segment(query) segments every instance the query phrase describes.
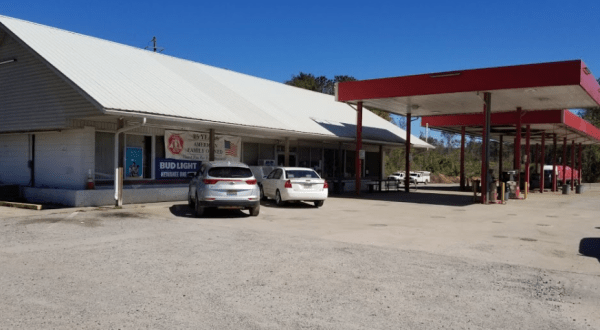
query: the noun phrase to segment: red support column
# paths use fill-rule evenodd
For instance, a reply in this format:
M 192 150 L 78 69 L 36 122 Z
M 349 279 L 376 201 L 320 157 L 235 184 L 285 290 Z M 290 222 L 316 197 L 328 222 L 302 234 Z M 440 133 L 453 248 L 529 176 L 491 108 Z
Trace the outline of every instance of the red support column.
M 465 149 L 465 126 L 461 127 L 461 141 L 460 162 L 460 190 L 463 191 L 465 190 L 465 166 L 464 161 L 465 161 L 464 157 Z
M 563 146 L 563 153 L 562 172 L 562 185 L 566 185 L 566 173 L 567 155 L 567 139 L 565 136 Z
M 526 156 L 527 154 L 526 162 L 525 177 L 525 181 L 527 184 L 527 192 L 529 192 L 530 188 L 529 186 L 530 182 L 530 166 L 531 160 L 530 139 L 530 125 L 526 125 Z M 520 182 L 517 184 L 520 185 Z
M 483 109 L 484 119 L 483 135 L 482 140 L 482 162 L 481 185 L 481 192 L 482 204 L 486 204 L 489 199 L 489 166 L 490 150 L 489 146 L 490 138 L 491 110 L 491 93 L 487 92 L 484 92 L 484 105 Z
M 540 163 L 541 167 L 540 174 L 540 193 L 544 193 L 545 183 L 545 173 L 544 169 L 545 161 L 545 132 L 543 132 L 542 135 L 541 147 L 540 156 Z
M 557 152 L 557 136 L 555 132 L 553 135 L 553 158 L 552 177 L 552 191 L 555 192 L 557 191 L 557 179 L 556 172 Z
M 570 185 L 571 187 L 571 191 L 575 190 L 574 189 L 574 180 L 575 162 L 575 142 L 574 140 L 572 141 L 571 154 L 572 154 L 571 159 L 571 181 Z
M 539 155 L 538 150 L 539 152 L 539 144 L 536 143 L 535 145 L 534 154 L 534 168 L 535 166 L 534 173 L 535 173 L 539 174 L 538 167 Z
M 357 122 L 356 143 L 355 166 L 355 186 L 356 195 L 360 195 L 361 181 L 361 169 L 362 169 L 360 157 L 360 151 L 362 148 L 362 101 L 357 102 Z
M 500 179 L 503 171 L 503 135 L 500 135 L 499 146 L 499 172 L 498 176 Z
M 407 124 L 407 128 L 406 132 L 407 136 L 406 143 L 406 150 L 405 161 L 406 165 L 405 184 L 405 192 L 409 192 L 410 187 L 409 182 L 410 184 L 410 165 L 411 135 L 411 113 L 407 113 L 406 120 Z
M 517 186 L 516 197 L 519 198 L 520 196 L 520 171 L 521 165 L 520 167 L 521 149 L 521 141 L 522 119 L 522 111 L 521 107 L 518 107 L 517 110 L 516 134 L 514 148 L 515 146 L 514 161 L 514 167 L 517 171 L 516 180 L 517 178 Z
M 581 186 L 582 182 L 582 143 L 579 143 L 579 163 L 578 161 L 579 173 L 578 182 Z

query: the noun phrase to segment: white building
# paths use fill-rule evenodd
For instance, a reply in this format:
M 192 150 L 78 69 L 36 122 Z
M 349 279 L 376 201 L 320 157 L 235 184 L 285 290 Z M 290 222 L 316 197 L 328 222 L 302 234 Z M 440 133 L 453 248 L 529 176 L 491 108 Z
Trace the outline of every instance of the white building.
M 177 200 L 186 200 L 187 183 L 186 172 L 193 171 L 194 161 L 206 161 L 213 158 L 239 160 L 251 165 L 270 162 L 317 168 L 327 180 L 347 181 L 346 190 L 353 189 L 356 110 L 349 105 L 337 102 L 330 96 L 243 74 L 79 34 L 0 15 L 0 185 L 19 185 L 25 198 L 33 202 L 56 203 L 74 206 L 113 204 L 114 175 L 117 163 L 126 169 L 124 203 Z M 363 119 L 363 140 L 366 156 L 361 171 L 366 178 L 381 178 L 384 152 L 392 148 L 403 147 L 407 132 L 366 110 Z M 415 147 L 432 147 L 415 137 L 411 137 Z M 118 130 L 126 132 L 119 134 L 119 143 L 115 147 L 115 137 Z M 96 189 L 86 191 L 91 179 Z

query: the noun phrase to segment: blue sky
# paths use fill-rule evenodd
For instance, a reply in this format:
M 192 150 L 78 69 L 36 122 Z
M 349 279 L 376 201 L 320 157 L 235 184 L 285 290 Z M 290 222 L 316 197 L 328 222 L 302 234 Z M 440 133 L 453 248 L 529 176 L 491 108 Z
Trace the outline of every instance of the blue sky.
M 349 75 L 363 79 L 485 67 L 577 59 L 583 59 L 590 67 L 596 77 L 600 76 L 600 1 L 409 1 L 301 1 L 297 2 L 275 1 L 98 1 L 90 2 L 78 0 L 34 1 L 21 0 L 0 5 L 1 14 L 139 47 L 146 47 L 154 35 L 166 54 L 282 82 L 301 71 L 331 77 L 335 75 Z M 412 127 L 418 136 L 419 129 L 416 122 Z

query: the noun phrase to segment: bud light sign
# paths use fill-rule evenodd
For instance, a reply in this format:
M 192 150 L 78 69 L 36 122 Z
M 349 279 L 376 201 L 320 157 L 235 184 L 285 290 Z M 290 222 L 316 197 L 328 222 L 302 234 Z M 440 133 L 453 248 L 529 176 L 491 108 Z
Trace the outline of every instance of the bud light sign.
M 196 173 L 200 168 L 202 161 L 197 161 L 181 160 L 173 159 L 155 158 L 156 168 L 155 172 L 157 180 L 166 179 L 180 179 L 187 178 L 189 173 Z

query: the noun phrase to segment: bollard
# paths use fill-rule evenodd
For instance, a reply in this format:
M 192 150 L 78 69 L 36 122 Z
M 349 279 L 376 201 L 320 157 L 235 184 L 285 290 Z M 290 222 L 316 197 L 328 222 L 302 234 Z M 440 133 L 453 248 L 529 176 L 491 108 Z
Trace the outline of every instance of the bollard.
M 525 182 L 525 187 L 524 185 L 525 191 L 525 198 L 523 199 L 527 199 L 528 197 L 528 190 L 529 192 L 528 186 L 528 182 Z
M 506 200 L 505 197 L 505 182 L 502 182 L 501 189 L 501 203 L 504 204 Z

